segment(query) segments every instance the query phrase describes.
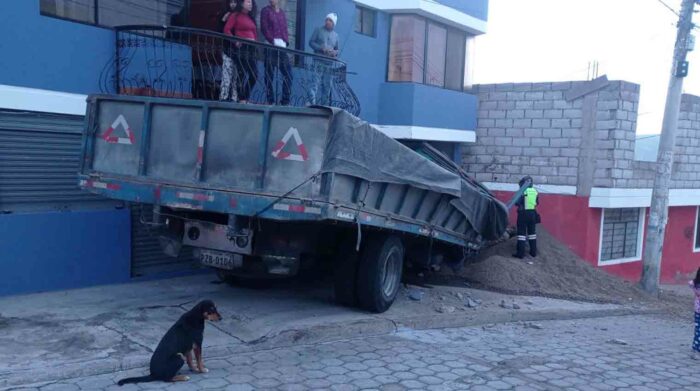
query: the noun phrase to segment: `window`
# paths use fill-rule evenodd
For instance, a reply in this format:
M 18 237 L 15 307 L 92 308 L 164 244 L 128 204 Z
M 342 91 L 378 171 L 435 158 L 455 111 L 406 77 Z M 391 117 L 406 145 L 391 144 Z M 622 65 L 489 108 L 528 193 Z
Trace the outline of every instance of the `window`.
M 457 90 L 462 90 L 464 86 L 468 36 L 465 32 L 436 23 L 417 16 L 407 15 L 397 15 L 392 18 L 389 57 L 388 81 L 401 82 L 413 82 L 420 83 Z
M 376 11 L 364 7 L 356 6 L 355 32 L 365 35 L 376 37 Z
M 636 208 L 621 208 L 617 209 L 603 209 L 600 248 L 600 265 L 622 263 L 640 260 L 642 244 L 643 238 L 642 238 L 644 222 L 644 209 Z
M 171 18 L 181 12 L 185 6 L 186 0 L 40 0 L 40 10 L 42 15 L 58 17 L 86 23 L 110 27 L 119 25 L 140 24 L 165 25 L 171 24 Z
M 95 23 L 95 15 L 94 0 L 40 0 L 40 13 L 43 15 L 47 15 L 93 24 Z
M 695 227 L 694 246 L 694 252 L 700 252 L 700 207 L 699 205 L 696 209 L 696 222 Z

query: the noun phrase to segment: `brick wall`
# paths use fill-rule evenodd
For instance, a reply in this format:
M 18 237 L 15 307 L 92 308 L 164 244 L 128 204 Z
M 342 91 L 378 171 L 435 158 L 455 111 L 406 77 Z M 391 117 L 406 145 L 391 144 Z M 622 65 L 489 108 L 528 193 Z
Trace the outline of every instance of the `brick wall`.
M 463 147 L 463 162 L 465 170 L 479 181 L 516 183 L 524 175 L 531 175 L 537 183 L 557 185 L 581 185 L 581 181 L 588 181 L 588 186 L 609 187 L 633 187 L 640 184 L 634 177 L 634 145 L 639 95 L 639 85 L 621 81 L 610 81 L 590 93 L 572 99 L 568 93 L 573 90 L 586 88 L 587 82 L 532 83 L 478 85 L 472 90 L 480 99 L 478 115 L 477 142 Z

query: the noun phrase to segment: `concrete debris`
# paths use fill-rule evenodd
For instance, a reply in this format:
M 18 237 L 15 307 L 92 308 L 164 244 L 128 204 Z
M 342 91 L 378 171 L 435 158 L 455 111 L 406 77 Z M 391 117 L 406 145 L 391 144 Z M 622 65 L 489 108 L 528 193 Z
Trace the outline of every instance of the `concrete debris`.
M 462 293 L 458 292 L 457 291 L 455 295 L 460 301 L 464 299 L 464 295 Z
M 414 301 L 420 301 L 423 299 L 424 295 L 425 292 L 421 290 L 417 289 L 411 289 L 409 292 L 409 298 Z
M 612 340 L 608 340 L 607 343 L 619 345 L 629 345 L 629 343 L 627 341 L 619 339 L 610 339 Z
M 453 306 L 442 305 L 437 308 L 436 309 L 437 312 L 442 313 L 450 314 L 455 312 L 456 310 L 457 309 Z
M 536 323 L 527 322 L 522 325 L 526 328 L 541 330 L 545 328 L 541 325 L 542 324 Z
M 516 309 L 521 309 L 521 308 L 518 304 L 514 303 L 512 304 L 512 308 L 518 310 Z
M 470 298 L 468 298 L 465 304 L 466 307 L 470 308 L 475 309 L 480 306 L 481 302 Z
M 524 303 L 524 304 L 529 305 L 533 305 L 534 303 L 530 300 L 526 300 Z
M 446 297 L 445 296 L 441 296 L 440 295 L 439 300 L 444 301 L 446 300 Z

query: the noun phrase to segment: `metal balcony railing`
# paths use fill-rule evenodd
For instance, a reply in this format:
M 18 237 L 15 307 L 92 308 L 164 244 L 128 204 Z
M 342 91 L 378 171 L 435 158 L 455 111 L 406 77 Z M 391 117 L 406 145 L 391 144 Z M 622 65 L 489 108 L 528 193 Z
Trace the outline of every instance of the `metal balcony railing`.
M 230 101 L 246 101 L 250 103 L 294 106 L 323 105 L 341 108 L 357 116 L 361 110 L 359 101 L 347 82 L 347 65 L 341 61 L 310 53 L 274 46 L 199 29 L 181 27 L 136 25 L 116 27 L 116 53 L 102 73 L 100 83 L 102 92 L 119 94 L 191 99 Z

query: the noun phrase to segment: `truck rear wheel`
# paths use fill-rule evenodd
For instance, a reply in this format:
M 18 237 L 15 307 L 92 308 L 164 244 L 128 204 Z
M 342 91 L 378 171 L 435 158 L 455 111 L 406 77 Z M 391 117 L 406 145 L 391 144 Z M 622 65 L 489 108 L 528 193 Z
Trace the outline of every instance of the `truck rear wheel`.
M 357 305 L 356 285 L 359 262 L 359 254 L 355 248 L 356 244 L 353 236 L 349 236 L 342 241 L 338 247 L 335 267 L 334 270 L 334 294 L 336 302 L 342 305 L 352 307 Z
M 393 303 L 400 287 L 405 253 L 402 241 L 398 237 L 381 235 L 374 237 L 370 237 L 364 249 L 360 258 L 357 280 L 357 296 L 360 306 L 366 310 L 378 313 L 385 312 Z

